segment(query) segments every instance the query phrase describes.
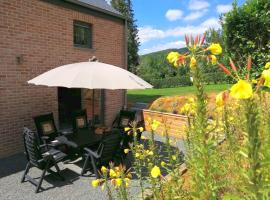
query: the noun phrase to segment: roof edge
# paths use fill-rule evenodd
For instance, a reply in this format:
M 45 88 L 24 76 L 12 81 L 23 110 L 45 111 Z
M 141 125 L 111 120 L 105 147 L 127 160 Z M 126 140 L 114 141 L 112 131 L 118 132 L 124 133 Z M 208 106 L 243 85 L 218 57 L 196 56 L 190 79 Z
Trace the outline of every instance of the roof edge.
M 80 2 L 76 0 L 64 0 L 64 1 L 78 5 L 84 7 L 100 12 L 116 17 L 121 19 L 126 20 L 126 19 L 127 18 L 122 15 L 117 14 L 101 8 L 99 8 L 95 6 L 82 2 Z

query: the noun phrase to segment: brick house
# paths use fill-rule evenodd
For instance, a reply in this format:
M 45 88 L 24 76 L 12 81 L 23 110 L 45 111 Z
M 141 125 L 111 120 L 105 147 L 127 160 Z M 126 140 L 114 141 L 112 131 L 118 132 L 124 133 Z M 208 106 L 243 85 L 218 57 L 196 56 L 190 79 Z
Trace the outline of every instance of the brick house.
M 106 114 L 100 118 L 103 118 L 106 125 L 110 125 L 118 112 L 123 107 L 125 100 L 125 91 L 121 90 L 113 90 L 97 91 L 95 97 L 91 96 L 92 92 L 88 90 L 57 88 L 27 85 L 27 81 L 46 71 L 61 65 L 77 62 L 81 62 L 89 60 L 92 56 L 96 56 L 101 62 L 112 64 L 121 67 L 126 68 L 126 21 L 122 16 L 103 0 L 0 0 L 0 7 L 0 117 L 0 158 L 8 156 L 22 151 L 22 127 L 26 126 L 34 129 L 33 116 L 53 112 L 57 124 L 61 126 L 65 121 L 65 114 L 73 109 L 86 108 L 91 118 L 91 109 L 93 101 L 95 102 L 95 114 L 102 115 L 101 111 Z

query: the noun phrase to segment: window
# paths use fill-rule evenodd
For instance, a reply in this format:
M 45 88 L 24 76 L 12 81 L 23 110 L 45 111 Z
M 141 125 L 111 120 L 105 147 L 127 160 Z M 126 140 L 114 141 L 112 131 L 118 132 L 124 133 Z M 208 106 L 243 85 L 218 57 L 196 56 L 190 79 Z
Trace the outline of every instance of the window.
M 91 30 L 92 28 L 91 24 L 90 24 L 83 22 L 78 21 L 74 21 L 74 46 L 77 47 L 92 48 L 92 34 Z

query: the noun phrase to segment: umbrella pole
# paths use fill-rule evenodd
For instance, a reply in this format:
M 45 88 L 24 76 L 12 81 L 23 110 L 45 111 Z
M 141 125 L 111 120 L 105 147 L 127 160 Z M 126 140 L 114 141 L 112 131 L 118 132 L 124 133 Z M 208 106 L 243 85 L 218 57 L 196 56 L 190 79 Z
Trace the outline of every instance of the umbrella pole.
M 95 109 L 94 111 L 95 101 L 95 92 L 93 88 L 92 95 L 92 121 L 94 126 L 94 120 L 95 112 L 94 114 Z

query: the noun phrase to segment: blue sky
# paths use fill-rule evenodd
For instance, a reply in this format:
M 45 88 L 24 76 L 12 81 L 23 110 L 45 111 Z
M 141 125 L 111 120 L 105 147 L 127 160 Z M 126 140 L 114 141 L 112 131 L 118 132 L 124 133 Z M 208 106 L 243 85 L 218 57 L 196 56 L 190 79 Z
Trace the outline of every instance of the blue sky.
M 132 0 L 135 17 L 139 31 L 139 36 L 141 44 L 139 54 L 144 54 L 171 48 L 180 48 L 184 46 L 184 34 L 191 34 L 195 35 L 204 33 L 210 27 L 217 29 L 220 27 L 219 20 L 220 14 L 230 11 L 233 0 Z M 238 5 L 244 4 L 244 0 L 238 0 Z

